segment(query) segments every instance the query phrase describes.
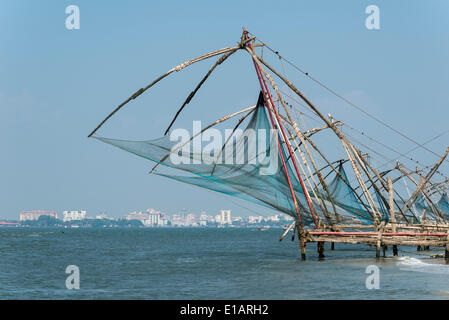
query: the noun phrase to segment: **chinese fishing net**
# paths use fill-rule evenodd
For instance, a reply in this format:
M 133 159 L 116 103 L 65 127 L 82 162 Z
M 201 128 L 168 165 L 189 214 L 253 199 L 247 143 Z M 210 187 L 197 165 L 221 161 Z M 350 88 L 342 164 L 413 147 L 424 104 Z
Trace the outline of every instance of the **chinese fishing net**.
M 208 135 L 210 143 L 201 150 L 194 149 L 196 139 L 201 137 L 194 137 L 191 141 L 184 139 L 172 141 L 173 131 L 171 135 L 152 140 L 140 141 L 119 140 L 95 136 L 96 139 L 162 165 L 189 173 L 187 176 L 174 175 L 165 173 L 154 173 L 162 176 L 252 202 L 287 214 L 296 219 L 297 215 L 292 198 L 282 158 L 287 159 L 281 137 L 271 126 L 266 111 L 262 94 L 260 94 L 256 107 L 252 112 L 246 127 L 240 135 L 234 134 L 219 143 L 213 139 L 213 132 Z M 319 189 L 316 194 L 321 198 L 319 202 L 314 196 L 312 190 L 309 190 L 312 202 L 319 217 L 333 223 L 341 219 L 356 220 L 363 223 L 372 223 L 372 215 L 361 203 L 352 189 L 337 175 L 329 185 L 329 193 Z M 303 221 L 307 224 L 312 222 L 312 218 L 307 201 L 297 177 L 286 160 L 286 166 L 299 207 Z M 338 171 L 348 181 L 342 165 Z M 281 141 L 281 151 L 279 151 L 277 140 Z M 208 133 L 209 129 L 202 134 Z

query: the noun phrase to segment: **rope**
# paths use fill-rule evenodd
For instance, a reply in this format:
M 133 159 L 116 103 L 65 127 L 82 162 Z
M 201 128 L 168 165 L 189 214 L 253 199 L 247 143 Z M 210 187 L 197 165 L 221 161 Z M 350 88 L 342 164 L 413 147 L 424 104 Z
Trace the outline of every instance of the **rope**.
M 395 153 L 399 155 L 397 158 L 391 159 L 383 159 L 385 160 L 389 160 L 378 167 L 380 168 L 393 161 L 395 161 L 401 157 L 407 160 L 417 164 L 422 168 L 429 168 L 429 166 L 424 164 L 417 160 L 411 157 L 407 157 L 406 154 L 412 152 L 420 147 L 415 147 L 414 149 L 410 150 L 405 153 L 401 153 L 389 146 L 369 136 L 365 133 L 345 123 L 346 127 L 352 130 L 357 132 L 363 136 L 378 144 Z M 301 113 L 306 117 L 318 123 L 321 123 L 317 118 L 315 114 L 309 111 L 307 107 L 299 101 L 284 91 L 280 90 L 280 91 L 296 103 L 301 106 L 306 110 L 304 111 L 310 112 L 311 116 L 304 113 L 291 104 L 286 103 L 292 108 L 296 111 Z M 425 142 L 424 144 L 427 144 L 431 142 L 449 132 L 447 129 L 446 131 Z M 449 179 L 447 176 L 439 171 L 437 171 L 438 174 L 446 179 Z
M 417 148 L 421 148 L 431 153 L 439 158 L 443 157 L 430 149 L 419 143 L 405 134 L 396 129 L 382 120 L 378 118 L 362 108 L 336 92 L 322 82 L 315 78 L 287 59 L 281 56 L 278 51 L 276 51 L 269 46 L 258 38 L 257 40 L 263 44 L 266 48 L 279 57 L 279 59 L 283 60 L 295 69 L 320 86 L 326 90 L 351 106 L 355 108 L 377 122 L 409 141 L 417 145 Z M 255 37 L 255 35 L 249 32 L 248 33 Z M 449 162 L 446 158 L 445 161 Z

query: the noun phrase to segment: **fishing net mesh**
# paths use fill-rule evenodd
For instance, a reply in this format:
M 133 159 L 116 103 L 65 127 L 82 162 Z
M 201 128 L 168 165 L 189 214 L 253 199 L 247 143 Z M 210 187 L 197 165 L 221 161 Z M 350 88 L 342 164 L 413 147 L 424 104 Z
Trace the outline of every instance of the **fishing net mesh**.
M 189 174 L 184 176 L 165 173 L 154 173 L 161 176 L 249 201 L 291 216 L 296 219 L 297 215 L 292 198 L 282 158 L 286 159 L 286 166 L 299 207 L 303 221 L 307 224 L 313 221 L 306 198 L 296 174 L 292 169 L 286 155 L 286 147 L 277 131 L 273 130 L 267 115 L 262 94 L 260 94 L 257 104 L 242 134 L 231 134 L 219 143 L 218 139 L 213 139 L 214 135 L 212 129 L 202 132 L 212 141 L 202 149 L 201 135 L 192 139 L 173 139 L 173 133 L 157 139 L 142 141 L 120 140 L 95 136 L 96 139 L 142 157 L 160 165 L 183 171 Z M 350 220 L 368 224 L 373 223 L 373 215 L 349 184 L 348 178 L 343 165 L 339 165 L 338 172 L 328 185 L 327 191 L 322 188 L 313 192 L 309 189 L 310 198 L 319 217 L 332 223 Z M 377 205 L 382 212 L 382 216 L 387 218 L 388 214 L 377 194 Z M 449 205 L 446 198 L 440 205 L 449 215 Z M 276 141 L 281 141 L 281 151 Z M 340 174 L 345 180 L 341 179 Z

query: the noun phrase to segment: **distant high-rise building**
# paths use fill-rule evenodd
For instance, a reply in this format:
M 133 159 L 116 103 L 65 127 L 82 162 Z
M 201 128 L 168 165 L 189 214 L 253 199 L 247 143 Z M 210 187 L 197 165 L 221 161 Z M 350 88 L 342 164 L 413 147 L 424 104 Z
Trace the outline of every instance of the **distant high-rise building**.
M 205 227 L 207 224 L 208 218 L 207 214 L 203 211 L 204 212 L 201 212 L 199 223 L 200 226 Z
M 21 221 L 29 221 L 38 220 L 40 216 L 48 216 L 52 217 L 56 219 L 58 218 L 57 214 L 58 213 L 53 211 L 37 210 L 30 210 L 28 211 L 24 211 L 20 212 L 19 219 Z
M 160 218 L 158 225 L 162 227 L 167 226 L 168 224 L 168 219 L 165 213 L 161 213 Z
M 76 210 L 72 210 L 70 211 L 64 211 L 63 214 L 63 220 L 64 222 L 71 221 L 75 221 L 84 220 L 86 217 L 86 211 L 84 210 L 80 211 Z
M 232 224 L 231 215 L 231 210 L 220 210 L 221 216 L 221 224 Z
M 147 211 L 149 214 L 149 218 L 146 224 L 146 225 L 151 226 L 156 226 L 160 225 L 161 216 L 161 212 L 160 211 L 156 211 L 153 209 L 148 209 Z

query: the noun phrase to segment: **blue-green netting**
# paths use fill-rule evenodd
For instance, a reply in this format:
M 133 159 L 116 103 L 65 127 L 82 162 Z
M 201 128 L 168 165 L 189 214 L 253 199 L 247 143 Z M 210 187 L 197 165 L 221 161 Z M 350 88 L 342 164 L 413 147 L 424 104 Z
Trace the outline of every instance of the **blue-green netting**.
M 449 206 L 448 197 L 446 193 L 443 193 L 441 197 L 441 198 L 437 204 L 438 208 L 445 219 L 449 219 Z
M 436 215 L 444 219 L 449 219 L 449 207 L 448 198 L 446 194 L 447 193 L 443 193 L 439 201 L 432 208 L 426 200 L 425 197 L 421 194 L 418 196 L 414 204 L 420 216 L 424 213 L 425 209 L 425 215 L 428 219 L 433 220 L 439 220 L 435 216 L 434 210 L 438 214 Z
M 165 173 L 157 173 L 159 175 L 249 201 L 288 214 L 296 219 L 296 214 L 279 149 L 276 140 L 282 141 L 280 135 L 273 132 L 264 107 L 263 97 L 260 93 L 257 105 L 243 133 L 234 138 L 221 143 L 218 148 L 210 148 L 208 152 L 209 162 L 204 161 L 204 151 L 193 150 L 192 143 L 177 150 L 178 141 L 171 141 L 169 135 L 158 139 L 142 141 L 119 140 L 100 137 L 94 138 L 157 163 L 192 174 L 188 176 L 182 176 Z M 322 190 L 318 190 L 318 194 L 322 197 L 331 219 L 335 222 L 336 216 L 332 210 L 331 197 L 337 209 L 337 214 L 341 217 L 367 223 L 372 223 L 372 213 L 368 213 L 363 207 L 351 189 L 337 175 L 328 186 L 331 198 Z M 287 161 L 287 168 L 302 215 L 303 219 L 306 223 L 312 221 L 306 199 L 296 175 Z M 312 198 L 317 212 L 323 219 L 325 214 L 318 205 L 317 199 Z M 342 166 L 339 172 L 349 181 Z M 252 135 L 245 135 L 252 130 L 258 134 Z M 286 160 L 285 151 L 282 146 L 282 154 Z M 170 154 L 177 156 L 173 158 L 169 156 Z
M 347 213 L 355 217 L 362 222 L 368 223 L 372 223 L 373 219 L 373 214 L 366 210 L 363 206 L 357 197 L 354 190 L 350 186 L 348 177 L 342 164 L 341 163 L 337 169 L 345 181 L 338 175 L 336 173 L 333 179 L 328 185 L 328 187 L 330 198 L 328 194 L 322 191 L 322 195 L 329 201 L 332 200 L 335 205 L 342 209 Z

